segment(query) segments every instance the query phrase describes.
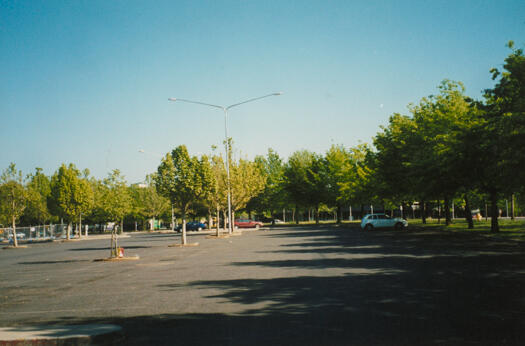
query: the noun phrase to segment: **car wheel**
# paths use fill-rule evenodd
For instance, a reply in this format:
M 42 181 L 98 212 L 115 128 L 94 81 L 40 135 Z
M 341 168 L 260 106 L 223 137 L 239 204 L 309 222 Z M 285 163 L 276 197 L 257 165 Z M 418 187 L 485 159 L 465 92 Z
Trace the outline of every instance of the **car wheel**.
M 202 227 L 198 227 L 198 231 L 202 231 Z
M 372 224 L 367 224 L 365 227 L 365 231 L 372 231 L 374 228 Z
M 400 222 L 399 222 L 395 224 L 395 230 L 401 231 L 401 229 L 402 231 L 404 227 L 402 223 Z

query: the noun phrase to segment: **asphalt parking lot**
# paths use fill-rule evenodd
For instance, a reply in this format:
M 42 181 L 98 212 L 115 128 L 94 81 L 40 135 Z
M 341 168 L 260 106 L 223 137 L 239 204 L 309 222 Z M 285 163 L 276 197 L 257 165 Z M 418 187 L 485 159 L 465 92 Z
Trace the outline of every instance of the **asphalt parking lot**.
M 223 239 L 207 239 L 203 234 L 190 234 L 189 242 L 199 242 L 200 246 L 183 248 L 167 246 L 181 240 L 177 234 L 134 234 L 119 241 L 128 255 L 139 255 L 139 261 L 99 262 L 93 260 L 109 256 L 109 239 L 34 244 L 25 249 L 0 251 L 0 326 L 12 326 L 109 323 L 122 326 L 124 335 L 114 343 L 142 345 L 149 344 L 212 345 L 409 345 L 444 344 L 521 345 L 525 339 L 525 248 L 523 242 L 485 238 L 477 234 L 457 233 L 376 231 L 365 234 L 356 227 L 312 226 L 296 228 L 278 228 L 246 232 L 242 235 Z

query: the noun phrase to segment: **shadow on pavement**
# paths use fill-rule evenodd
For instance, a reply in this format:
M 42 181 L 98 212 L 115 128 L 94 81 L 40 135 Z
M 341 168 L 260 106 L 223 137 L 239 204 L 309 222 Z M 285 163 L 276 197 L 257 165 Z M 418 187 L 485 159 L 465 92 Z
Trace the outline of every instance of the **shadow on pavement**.
M 86 259 L 81 259 L 83 260 L 77 259 L 79 260 L 72 259 L 74 260 L 67 260 L 47 261 L 33 261 L 19 262 L 18 264 L 26 265 L 45 264 L 58 264 L 71 263 L 88 262 L 92 262 L 92 260 Z
M 280 277 L 213 280 L 205 280 L 182 283 L 176 282 L 159 285 L 160 289 L 174 292 L 181 287 L 210 293 L 206 298 L 244 306 L 242 312 L 237 314 L 169 314 L 90 320 L 77 319 L 75 323 L 110 323 L 122 326 L 127 344 L 242 345 L 424 345 L 434 344 L 455 345 L 471 344 L 492 345 L 521 345 L 525 339 L 525 258 L 523 242 L 503 240 L 488 240 L 473 234 L 379 231 L 368 233 L 346 228 L 328 228 L 321 230 L 311 227 L 264 234 L 268 237 L 283 237 L 292 239 L 275 251 L 255 250 L 261 253 L 296 255 L 306 254 L 311 255 L 310 259 L 277 259 L 257 261 L 235 262 L 231 265 L 242 267 L 281 268 Z M 292 269 L 314 270 L 315 275 L 289 275 Z M 322 270 L 332 268 L 338 270 L 339 274 Z
M 110 247 L 104 247 L 98 248 L 93 247 L 89 248 L 74 248 L 67 250 L 70 251 L 91 251 L 106 250 L 110 250 Z M 126 250 L 129 249 L 134 249 L 151 248 L 151 246 L 143 246 L 135 245 L 131 246 L 127 245 L 129 246 L 123 246 Z

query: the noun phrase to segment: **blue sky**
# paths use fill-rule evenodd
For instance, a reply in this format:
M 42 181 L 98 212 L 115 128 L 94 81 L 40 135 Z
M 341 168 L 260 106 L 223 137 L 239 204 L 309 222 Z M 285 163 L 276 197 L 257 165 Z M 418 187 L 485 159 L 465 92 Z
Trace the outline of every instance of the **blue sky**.
M 41 166 L 46 174 L 52 174 L 61 163 L 75 163 L 80 169 L 89 168 L 98 179 L 117 167 L 131 183 L 141 181 L 159 165 L 158 157 L 180 144 L 186 144 L 192 154 L 210 153 L 212 144 L 221 146 L 224 138 L 224 117 L 219 109 L 168 101 L 169 96 L 225 105 L 278 91 L 285 94 L 232 108 L 228 128 L 237 151 L 251 158 L 271 147 L 286 159 L 294 150 L 307 149 L 323 154 L 333 143 L 351 146 L 370 140 L 393 112 L 406 113 L 406 105 L 434 92 L 443 78 L 463 81 L 470 96 L 480 98 L 482 90 L 493 86 L 488 69 L 501 66 L 509 51 L 504 44 L 513 39 L 520 48 L 525 45 L 525 1 L 84 1 L 0 1 L 0 118 L 2 126 L 0 137 L 0 170 L 13 161 L 26 174 Z

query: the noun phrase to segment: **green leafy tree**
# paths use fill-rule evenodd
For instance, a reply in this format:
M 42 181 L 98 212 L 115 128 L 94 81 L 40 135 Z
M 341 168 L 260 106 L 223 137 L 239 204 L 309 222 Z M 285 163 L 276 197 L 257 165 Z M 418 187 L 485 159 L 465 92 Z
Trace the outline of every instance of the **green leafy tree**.
M 235 212 L 246 207 L 249 201 L 263 191 L 265 186 L 266 178 L 260 165 L 245 159 L 241 159 L 236 162 L 232 161 L 230 164 L 230 176 L 231 196 L 232 218 L 235 221 Z
M 117 257 L 118 253 L 117 230 L 116 225 L 120 224 L 119 233 L 124 232 L 123 224 L 124 216 L 131 211 L 132 201 L 124 178 L 118 169 L 114 169 L 103 181 L 102 196 L 102 207 L 109 220 L 115 223 L 112 232 L 110 251 L 110 257 Z
M 158 193 L 169 199 L 171 203 L 179 209 L 182 215 L 182 244 L 187 245 L 186 232 L 186 217 L 192 205 L 206 196 L 209 187 L 212 183 L 211 171 L 204 169 L 202 164 L 197 157 L 190 157 L 187 150 L 186 146 L 182 145 L 176 148 L 170 153 L 163 158 L 158 168 L 155 178 L 155 183 Z
M 314 207 L 316 212 L 316 222 L 319 223 L 319 206 L 326 198 L 326 187 L 323 182 L 322 167 L 322 157 L 316 154 L 306 150 L 301 150 L 293 153 L 288 160 L 284 170 L 283 186 L 297 210 L 301 207 Z M 298 222 L 299 218 L 295 220 Z
M 461 187 L 465 172 L 458 169 L 462 155 L 460 138 L 472 125 L 471 119 L 470 104 L 464 94 L 465 90 L 462 83 L 445 80 L 438 86 L 439 94 L 423 98 L 419 105 L 411 108 L 418 132 L 423 137 L 423 141 L 412 158 L 411 166 L 426 179 L 426 192 L 436 196 L 440 195 L 445 202 L 445 216 L 447 225 L 451 223 L 450 200 Z
M 351 153 L 341 145 L 332 145 L 330 149 L 327 151 L 323 160 L 323 182 L 326 188 L 326 199 L 325 201 L 328 205 L 336 208 L 337 216 L 337 223 L 341 222 L 342 207 L 344 202 L 348 202 L 348 199 L 344 192 L 344 184 L 349 178 L 347 174 L 352 166 Z
M 93 206 L 88 216 L 88 220 L 92 223 L 101 225 L 107 222 L 109 218 L 104 207 L 104 202 L 105 192 L 106 188 L 102 180 L 91 177 L 88 181 L 92 191 L 93 191 Z
M 416 122 L 411 118 L 407 116 L 399 114 L 395 114 L 390 117 L 388 126 L 382 128 L 382 132 L 379 132 L 374 139 L 374 145 L 377 151 L 368 155 L 368 161 L 374 171 L 372 189 L 375 196 L 380 196 L 383 200 L 387 199 L 399 205 L 403 200 L 411 198 L 418 192 L 424 191 L 424 183 L 425 179 L 421 173 L 416 171 L 411 164 L 413 160 L 412 158 L 416 153 L 417 147 L 423 142 L 418 131 Z
M 219 155 L 213 155 L 210 160 L 212 177 L 212 185 L 210 188 L 210 192 L 207 196 L 207 204 L 210 209 L 215 207 L 216 217 L 216 235 L 219 236 L 220 218 L 220 212 L 226 213 L 227 205 L 227 174 L 223 158 Z M 224 226 L 226 229 L 226 222 L 224 222 Z M 224 220 L 226 220 L 225 216 Z
M 153 219 L 157 218 L 169 209 L 170 209 L 169 201 L 158 193 L 154 183 L 154 174 L 146 176 L 145 187 L 134 185 L 129 188 L 129 193 L 132 200 L 132 205 L 133 213 L 143 219 Z
M 36 168 L 34 173 L 27 176 L 27 186 L 28 195 L 27 208 L 25 209 L 23 217 L 26 223 L 33 224 L 44 224 L 52 219 L 52 216 L 49 210 L 47 202 L 51 194 L 51 185 L 49 177 L 42 173 L 42 168 Z
M 342 167 L 342 179 L 338 183 L 340 186 L 341 199 L 346 203 L 352 205 L 356 204 L 361 205 L 361 214 L 363 214 L 363 205 L 369 203 L 376 199 L 376 195 L 379 195 L 379 186 L 384 186 L 384 181 L 377 178 L 376 173 L 373 168 L 373 161 L 375 157 L 367 144 L 360 144 L 348 150 L 349 158 Z M 385 199 L 386 194 L 382 193 Z
M 493 79 L 498 81 L 494 87 L 485 91 L 485 105 L 481 105 L 483 112 L 483 122 L 475 130 L 472 138 L 479 140 L 479 145 L 484 157 L 480 157 L 478 168 L 482 170 L 481 189 L 489 194 L 491 207 L 491 232 L 499 232 L 498 216 L 499 212 L 497 203 L 500 195 L 509 195 L 523 187 L 525 159 L 524 155 L 516 154 L 522 152 L 525 145 L 525 58 L 522 49 L 514 49 L 514 44 L 511 40 L 507 45 L 513 51 L 505 60 L 502 71 L 495 69 L 491 70 Z
M 287 207 L 287 198 L 285 190 L 283 189 L 284 173 L 284 164 L 282 160 L 274 150 L 270 148 L 266 156 L 257 156 L 254 161 L 258 165 L 265 176 L 265 180 L 266 182 L 263 191 L 253 198 L 252 198 L 247 206 L 248 211 L 255 210 L 261 214 L 268 213 L 272 217 L 277 211 Z
M 212 164 L 212 159 L 206 155 L 202 155 L 199 161 L 199 171 L 200 177 L 202 184 L 202 190 L 198 200 L 197 204 L 203 212 L 207 212 L 208 216 L 208 228 L 211 228 L 212 220 L 212 211 L 218 206 L 215 202 L 216 196 L 218 196 L 218 182 L 215 175 L 214 168 Z
M 81 218 L 83 214 L 87 214 L 93 205 L 93 191 L 89 183 L 86 179 L 81 178 L 81 174 L 74 164 L 67 166 L 63 163 L 60 168 L 56 171 L 51 180 L 50 208 L 52 213 L 64 219 L 68 222 L 67 235 L 67 239 L 71 239 L 71 227 L 72 223 Z
M 438 88 L 439 94 L 423 98 L 418 105 L 409 106 L 412 117 L 396 114 L 391 117 L 388 126 L 374 138 L 374 144 L 377 150 L 370 158 L 376 177 L 374 182 L 379 196 L 387 197 L 398 204 L 419 199 L 421 208 L 425 207 L 425 200 L 430 199 L 445 200 L 446 224 L 451 223 L 450 200 L 461 190 L 466 190 L 471 179 L 469 167 L 464 163 L 468 162 L 466 151 L 465 140 L 475 122 L 475 115 L 472 111 L 472 104 L 464 95 L 464 86 L 459 82 L 444 80 Z M 425 222 L 425 213 L 422 209 L 423 222 Z
M 26 207 L 26 202 L 28 197 L 28 193 L 23 184 L 22 172 L 17 170 L 15 164 L 11 163 L 7 169 L 5 169 L 0 177 L 0 215 L 6 223 L 11 223 L 13 231 L 13 242 L 15 247 L 18 247 L 18 243 L 16 233 L 16 222 L 23 213 Z

